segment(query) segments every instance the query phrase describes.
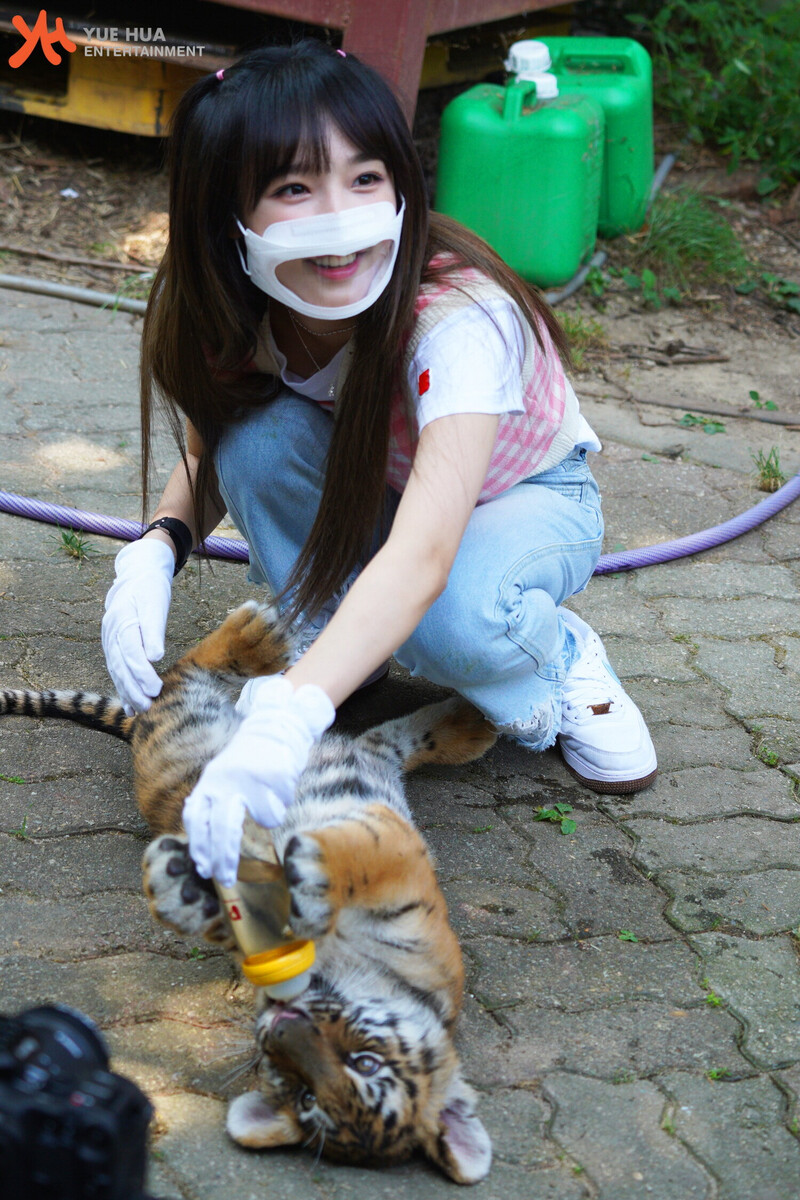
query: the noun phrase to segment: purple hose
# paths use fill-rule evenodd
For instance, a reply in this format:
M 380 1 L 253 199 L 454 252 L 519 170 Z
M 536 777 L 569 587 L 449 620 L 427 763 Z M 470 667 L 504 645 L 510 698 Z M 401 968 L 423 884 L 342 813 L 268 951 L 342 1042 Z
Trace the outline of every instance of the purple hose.
M 132 541 L 138 539 L 145 527 L 139 522 L 92 513 L 39 501 L 34 499 L 0 491 L 0 511 L 33 519 L 80 531 L 115 537 L 123 540 Z M 240 539 L 209 537 L 204 544 L 208 555 L 212 557 L 249 562 L 248 544 Z
M 637 549 L 602 555 L 593 574 L 602 575 L 666 562 L 712 548 L 750 531 L 786 507 L 800 495 L 800 472 L 778 491 L 736 517 L 703 531 L 677 539 Z M 0 511 L 78 530 L 132 541 L 139 537 L 144 527 L 141 523 L 82 511 L 0 491 Z M 247 543 L 236 538 L 209 537 L 205 543 L 205 552 L 212 557 L 246 562 L 250 559 Z

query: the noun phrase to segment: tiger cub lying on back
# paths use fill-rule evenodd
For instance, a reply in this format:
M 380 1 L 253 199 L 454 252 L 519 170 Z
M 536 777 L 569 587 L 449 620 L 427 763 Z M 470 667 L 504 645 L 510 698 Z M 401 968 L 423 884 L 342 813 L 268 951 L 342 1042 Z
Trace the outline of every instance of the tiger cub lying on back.
M 480 756 L 496 740 L 492 728 L 472 706 L 456 697 L 384 724 L 353 740 L 329 732 L 313 750 L 282 827 L 267 832 L 246 819 L 242 857 L 281 861 L 290 893 L 293 932 L 316 941 L 317 956 L 309 989 L 289 1004 L 273 1001 L 259 988 L 256 1038 L 262 1053 L 260 1089 L 233 1099 L 228 1112 L 228 1133 L 249 1148 L 313 1143 L 329 1158 L 352 1163 L 400 1161 L 420 1148 L 455 1181 L 471 1184 L 487 1175 L 491 1159 L 490 1141 L 475 1111 L 475 1096 L 464 1080 L 451 1037 L 462 999 L 463 965 L 428 851 L 413 823 L 402 789 L 402 772 L 424 763 L 463 763 Z M 233 706 L 243 678 L 279 671 L 286 663 L 287 649 L 271 610 L 248 601 L 165 673 L 162 692 L 147 712 L 128 718 L 118 701 L 78 692 L 1 692 L 0 712 L 69 718 L 132 742 L 136 801 L 156 837 L 144 855 L 144 887 L 154 916 L 180 933 L 235 948 L 226 917 L 211 884 L 195 872 L 181 824 L 182 804 L 207 761 L 225 745 L 242 718 Z

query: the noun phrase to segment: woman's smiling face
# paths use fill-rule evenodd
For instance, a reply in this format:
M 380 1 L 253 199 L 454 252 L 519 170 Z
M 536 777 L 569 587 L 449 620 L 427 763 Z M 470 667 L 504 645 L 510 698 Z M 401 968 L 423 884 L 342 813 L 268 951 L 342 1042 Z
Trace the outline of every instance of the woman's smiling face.
M 285 175 L 272 180 L 253 211 L 247 215 L 245 225 L 259 235 L 276 222 L 338 212 L 388 200 L 397 209 L 396 193 L 388 171 L 381 160 L 368 157 L 347 139 L 333 124 L 328 135 L 330 169 L 323 173 L 290 169 Z M 278 281 L 308 303 L 330 307 L 344 306 L 360 300 L 364 297 L 377 270 L 393 250 L 393 242 L 385 241 L 344 256 L 325 255 L 291 260 L 280 265 L 276 271 Z

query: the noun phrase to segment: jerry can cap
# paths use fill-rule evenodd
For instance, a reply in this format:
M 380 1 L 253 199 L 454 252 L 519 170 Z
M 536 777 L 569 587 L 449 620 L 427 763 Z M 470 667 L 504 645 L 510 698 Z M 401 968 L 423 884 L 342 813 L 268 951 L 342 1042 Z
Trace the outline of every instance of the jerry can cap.
M 527 39 L 512 44 L 504 64 L 507 71 L 514 74 L 528 78 L 533 74 L 550 71 L 551 59 L 549 48 L 544 42 L 532 39 Z

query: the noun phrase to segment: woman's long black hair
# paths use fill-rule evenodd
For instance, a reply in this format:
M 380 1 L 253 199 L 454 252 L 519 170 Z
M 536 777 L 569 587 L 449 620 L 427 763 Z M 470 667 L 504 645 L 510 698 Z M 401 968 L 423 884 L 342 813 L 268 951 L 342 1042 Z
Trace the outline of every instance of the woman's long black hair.
M 156 402 L 160 400 L 186 463 L 182 418 L 188 418 L 203 442 L 193 497 L 197 529 L 204 530 L 208 497 L 214 494 L 213 454 L 225 425 L 277 395 L 279 380 L 244 369 L 254 354 L 267 299 L 242 270 L 236 247 L 236 219 L 253 210 L 270 182 L 293 166 L 324 171 L 328 166 L 328 133 L 332 124 L 365 155 L 382 161 L 406 207 L 401 244 L 391 281 L 379 299 L 357 319 L 351 367 L 339 397 L 320 510 L 294 573 L 292 613 L 312 615 L 340 586 L 364 555 L 383 507 L 391 398 L 400 381 L 400 367 L 421 280 L 458 266 L 477 266 L 501 284 L 521 305 L 539 338 L 538 322 L 543 320 L 561 354 L 568 354 L 561 327 L 536 291 L 518 279 L 482 240 L 448 219 L 429 212 L 421 166 L 403 112 L 384 78 L 350 54 L 344 56 L 320 41 L 307 39 L 292 46 L 265 47 L 250 52 L 223 73 L 202 78 L 183 95 L 173 117 L 170 145 L 169 243 L 153 287 L 143 330 L 141 369 L 142 457 L 145 509 L 152 458 L 151 433 Z M 428 268 L 432 256 L 444 253 L 447 267 Z

